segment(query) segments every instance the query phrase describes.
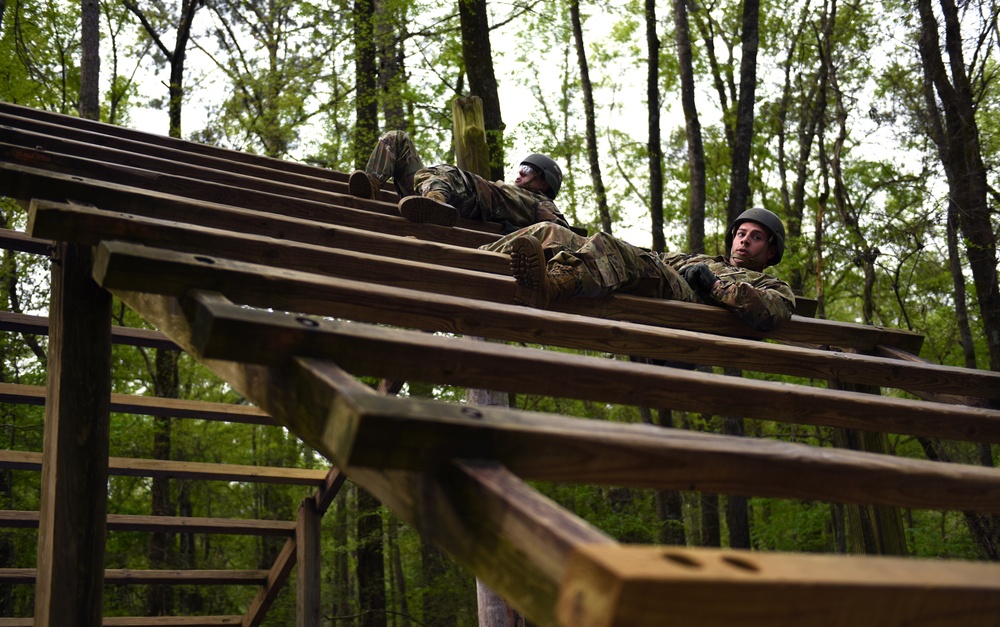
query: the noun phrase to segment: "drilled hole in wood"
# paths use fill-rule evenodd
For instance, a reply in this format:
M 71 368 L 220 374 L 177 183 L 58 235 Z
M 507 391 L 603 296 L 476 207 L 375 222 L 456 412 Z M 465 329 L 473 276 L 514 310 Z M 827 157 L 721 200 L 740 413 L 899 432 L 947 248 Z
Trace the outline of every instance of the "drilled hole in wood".
M 215 260 L 209 257 L 200 256 L 196 256 L 195 259 L 196 261 L 210 265 L 213 265 L 215 262 Z
M 681 554 L 665 553 L 664 558 L 679 565 L 692 568 L 699 568 L 703 565 L 698 561 L 686 555 Z
M 309 318 L 304 318 L 300 317 L 295 320 L 305 326 L 314 328 L 319 326 L 319 322 Z
M 760 568 L 755 564 L 747 560 L 738 557 L 724 556 L 721 560 L 737 568 L 752 572 L 759 572 Z

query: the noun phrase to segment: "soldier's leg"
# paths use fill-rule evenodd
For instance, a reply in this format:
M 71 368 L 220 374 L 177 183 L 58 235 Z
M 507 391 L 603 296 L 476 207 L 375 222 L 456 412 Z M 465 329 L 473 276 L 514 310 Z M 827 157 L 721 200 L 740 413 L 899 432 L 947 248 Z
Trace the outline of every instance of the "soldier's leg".
M 405 131 L 390 131 L 382 135 L 373 150 L 364 172 L 368 179 L 372 192 L 371 196 L 364 195 L 364 180 L 357 171 L 351 175 L 349 183 L 353 195 L 364 197 L 374 197 L 381 186 L 391 177 L 400 198 L 415 194 L 413 181 L 415 173 L 424 167 L 410 136 Z

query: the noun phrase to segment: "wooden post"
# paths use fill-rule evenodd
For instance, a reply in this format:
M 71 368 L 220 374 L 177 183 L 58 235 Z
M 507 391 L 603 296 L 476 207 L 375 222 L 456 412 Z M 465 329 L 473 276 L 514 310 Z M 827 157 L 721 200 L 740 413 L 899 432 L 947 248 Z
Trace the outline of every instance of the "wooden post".
M 59 243 L 52 261 L 52 284 L 47 379 L 35 609 L 36 627 L 97 626 L 102 625 L 109 441 L 111 330 L 111 295 L 91 280 L 92 253 L 90 247 Z
M 320 602 L 321 568 L 320 551 L 321 529 L 320 521 L 322 514 L 317 511 L 315 499 L 307 497 L 299 506 L 296 530 L 297 572 L 296 580 L 297 600 L 297 627 L 316 627 L 320 626 L 321 608 Z
M 454 139 L 457 166 L 488 179 L 490 175 L 489 151 L 486 139 L 482 102 L 478 97 L 473 96 L 466 98 L 457 98 L 452 102 Z M 505 601 L 477 579 L 477 595 L 480 627 L 524 627 L 524 618 Z M 468 389 L 467 399 L 471 405 L 508 407 L 510 403 L 507 394 L 488 390 Z

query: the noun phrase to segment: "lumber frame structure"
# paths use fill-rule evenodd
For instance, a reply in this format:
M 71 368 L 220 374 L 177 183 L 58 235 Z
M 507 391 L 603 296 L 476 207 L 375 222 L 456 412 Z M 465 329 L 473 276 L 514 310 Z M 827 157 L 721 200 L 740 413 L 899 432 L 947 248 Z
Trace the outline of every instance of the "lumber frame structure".
M 410 223 L 396 215 L 391 192 L 369 201 L 348 196 L 345 174 L 210 147 L 0 103 L 0 193 L 30 203 L 28 234 L 4 234 L 5 245 L 40 252 L 76 246 L 91 281 L 120 298 L 164 335 L 155 338 L 116 328 L 105 332 L 110 341 L 168 341 L 193 355 L 263 410 L 252 418 L 276 420 L 330 460 L 334 467 L 321 494 L 331 495 L 345 476 L 374 496 L 538 624 L 573 626 L 692 624 L 705 625 L 993 625 L 1000 624 L 1000 564 L 878 557 L 781 554 L 659 546 L 624 546 L 534 491 L 527 480 L 602 484 L 1000 514 L 1000 470 L 899 458 L 883 454 L 596 421 L 492 407 L 475 407 L 380 394 L 357 380 L 361 376 L 677 409 L 865 431 L 992 443 L 1000 442 L 1000 373 L 932 365 L 918 358 L 922 337 L 903 331 L 794 316 L 790 323 L 770 334 L 756 333 L 719 308 L 626 296 L 559 302 L 551 312 L 512 306 L 514 289 L 506 256 L 477 249 L 498 236 L 488 225 L 463 221 L 455 228 Z M 626 355 L 844 383 L 825 387 L 726 376 L 625 360 Z M 97 564 L 78 564 L 76 585 L 83 589 L 123 576 Z M 40 540 L 39 560 L 61 560 L 58 525 Z M 906 390 L 922 400 L 863 394 L 838 387 L 875 386 Z M 4 402 L 45 402 L 39 390 L 0 388 Z M 42 514 L 6 512 L 0 524 L 46 525 Z M 80 610 L 80 596 L 43 599 L 53 613 Z M 104 497 L 93 494 L 54 504 L 60 516 Z M 42 329 L 44 320 L 7 318 L 7 330 Z M 107 472 L 127 472 L 127 462 L 107 458 L 72 461 L 107 464 Z M 38 464 L 40 457 L 9 454 L 0 463 Z M 33 578 L 35 572 L 0 572 L 0 578 Z M 42 487 L 58 487 L 59 465 Z M 600 357 L 545 349 L 574 348 Z M 125 406 L 131 399 L 110 397 L 111 406 Z M 107 527 L 130 522 L 108 516 Z M 315 599 L 318 588 L 299 591 Z

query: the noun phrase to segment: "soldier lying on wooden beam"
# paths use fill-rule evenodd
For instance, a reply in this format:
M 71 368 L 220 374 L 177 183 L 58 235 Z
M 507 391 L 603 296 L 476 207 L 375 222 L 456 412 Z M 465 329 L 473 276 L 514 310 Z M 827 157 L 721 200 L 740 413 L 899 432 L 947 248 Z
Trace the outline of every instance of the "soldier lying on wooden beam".
M 727 255 L 714 256 L 702 254 L 650 252 L 602 232 L 585 239 L 555 224 L 542 223 L 526 227 L 481 248 L 510 254 L 512 272 L 517 282 L 516 302 L 545 309 L 552 300 L 576 297 L 602 297 L 615 292 L 716 305 L 730 309 L 760 332 L 769 330 L 789 319 L 795 308 L 795 298 L 787 283 L 763 272 L 766 267 L 779 263 L 783 255 L 785 232 L 781 220 L 767 209 L 753 208 L 742 213 L 730 226 L 726 235 Z
M 399 208 L 401 215 L 413 221 L 453 226 L 459 217 L 501 223 L 504 234 L 538 222 L 550 222 L 568 227 L 566 219 L 557 209 L 553 201 L 559 191 L 563 177 L 560 167 L 553 159 L 541 154 L 531 154 L 522 161 L 513 184 L 500 181 L 491 182 L 475 174 L 451 165 L 424 166 L 410 137 L 404 131 L 389 131 L 381 137 L 373 151 L 364 171 L 356 170 L 349 177 L 350 194 L 363 198 L 375 198 L 382 185 L 391 177 L 400 197 Z

